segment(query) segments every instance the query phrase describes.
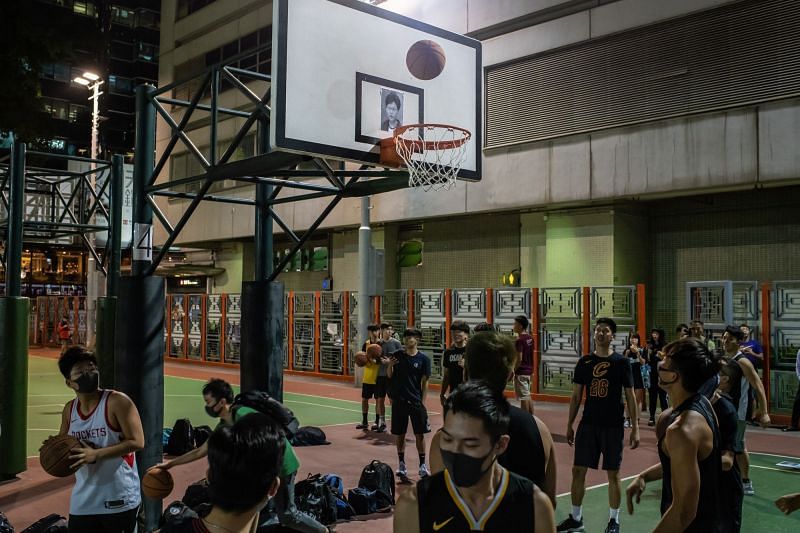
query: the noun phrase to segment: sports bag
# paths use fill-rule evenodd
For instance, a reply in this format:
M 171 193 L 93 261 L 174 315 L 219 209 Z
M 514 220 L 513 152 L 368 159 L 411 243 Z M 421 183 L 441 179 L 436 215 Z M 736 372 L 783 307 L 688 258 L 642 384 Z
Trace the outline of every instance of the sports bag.
M 201 425 L 194 428 L 195 447 L 201 447 L 209 438 L 213 431 L 210 426 L 205 425 Z
M 201 505 L 210 503 L 210 495 L 208 483 L 206 479 L 202 479 L 188 486 L 181 501 L 187 505 L 191 509 L 196 511 Z
M 328 483 L 322 479 L 321 474 L 309 474 L 308 478 L 295 484 L 295 503 L 298 509 L 315 517 L 316 520 L 324 525 L 328 525 L 337 521 L 337 499 Z
M 199 517 L 198 513 L 181 501 L 173 501 L 164 511 L 162 515 L 161 526 L 160 531 L 166 533 L 173 531 L 178 531 L 190 528 L 187 527 L 194 519 Z
M 346 498 L 345 493 L 344 484 L 342 478 L 335 474 L 327 474 L 321 477 L 331 488 L 333 493 L 336 498 L 337 514 L 337 519 L 342 520 L 349 520 L 356 514 L 355 510 L 351 507 Z
M 67 533 L 68 529 L 67 520 L 63 516 L 53 513 L 39 520 L 21 532 L 22 533 Z
M 326 435 L 323 430 L 317 427 L 309 426 L 304 426 L 297 429 L 292 439 L 290 439 L 291 444 L 296 447 L 323 445 L 328 445 L 331 443 L 326 439 Z
M 354 510 L 356 515 L 366 515 L 378 512 L 386 512 L 390 507 L 381 506 L 381 499 L 378 495 L 378 491 L 368 489 L 360 487 L 348 490 L 348 501 Z
M 237 395 L 234 399 L 233 407 L 240 406 L 245 406 L 256 410 L 265 415 L 270 417 L 284 429 L 285 436 L 291 441 L 294 435 L 300 426 L 299 422 L 292 411 L 276 400 L 268 395 L 266 392 L 253 390 L 243 393 Z
M 14 533 L 14 528 L 10 523 L 5 515 L 0 511 L 0 533 Z
M 359 480 L 358 487 L 376 491 L 376 496 L 379 500 L 379 504 L 378 508 L 381 509 L 394 505 L 395 501 L 395 475 L 392 467 L 387 464 L 377 460 L 373 460 L 367 465 L 363 469 Z
M 172 456 L 180 456 L 194 449 L 195 445 L 194 429 L 188 419 L 177 419 L 169 437 L 167 445 L 164 449 L 165 453 Z

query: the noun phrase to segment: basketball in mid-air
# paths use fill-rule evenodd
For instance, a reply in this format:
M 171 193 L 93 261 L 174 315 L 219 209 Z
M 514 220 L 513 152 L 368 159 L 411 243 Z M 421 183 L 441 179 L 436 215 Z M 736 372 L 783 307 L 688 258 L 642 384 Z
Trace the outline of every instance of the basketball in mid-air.
M 366 352 L 362 351 L 358 351 L 355 355 L 355 359 L 354 360 L 356 365 L 360 367 L 364 367 L 367 363 L 368 360 Z
M 430 40 L 421 40 L 414 43 L 409 49 L 406 56 L 406 65 L 411 74 L 417 78 L 423 80 L 429 80 L 435 78 L 444 70 L 446 62 L 446 57 L 443 48 L 435 42 Z
M 72 449 L 80 445 L 79 441 L 74 436 L 66 435 L 51 436 L 44 441 L 40 449 L 40 463 L 45 472 L 55 477 L 67 477 L 75 472 L 70 465 L 75 461 L 68 458 Z
M 174 486 L 174 482 L 172 477 L 168 470 L 160 469 L 162 468 L 153 467 L 147 471 L 141 482 L 142 491 L 148 498 L 156 500 L 166 498 L 172 491 Z

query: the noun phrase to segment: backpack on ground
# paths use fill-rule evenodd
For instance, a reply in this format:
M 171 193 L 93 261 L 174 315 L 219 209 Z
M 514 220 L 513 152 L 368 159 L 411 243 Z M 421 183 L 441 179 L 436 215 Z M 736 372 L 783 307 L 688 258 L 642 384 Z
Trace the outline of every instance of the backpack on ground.
M 0 511 L 0 533 L 14 533 L 14 528 L 10 523 L 5 515 Z
M 348 491 L 348 500 L 357 515 L 366 515 L 378 512 L 385 512 L 392 508 L 384 505 L 385 501 L 385 497 L 378 497 L 379 492 L 374 490 L 367 489 L 363 487 L 357 487 Z
M 298 509 L 315 517 L 316 520 L 324 525 L 328 525 L 336 522 L 337 518 L 337 499 L 330 485 L 322 479 L 320 474 L 313 475 L 309 474 L 308 478 L 295 484 L 295 503 Z
M 373 460 L 367 465 L 363 469 L 359 480 L 358 487 L 376 491 L 376 496 L 379 500 L 379 510 L 395 504 L 395 489 L 396 485 L 394 472 L 391 466 L 378 460 Z
M 304 426 L 297 429 L 290 441 L 293 446 L 298 447 L 308 446 L 325 445 L 332 444 L 327 439 L 323 430 L 317 427 L 311 426 Z
M 245 406 L 256 410 L 265 415 L 270 417 L 284 429 L 285 436 L 291 441 L 294 435 L 301 425 L 293 412 L 281 403 L 269 396 L 266 392 L 253 390 L 243 393 L 237 395 L 234 399 L 233 407 L 240 406 Z
M 188 419 L 177 419 L 170 434 L 167 445 L 164 449 L 165 453 L 172 456 L 180 456 L 194 449 L 195 445 L 194 429 Z
M 197 513 L 185 503 L 181 501 L 173 501 L 163 512 L 160 526 L 162 531 L 168 532 L 173 528 L 177 528 L 189 523 L 194 519 L 200 517 Z
M 335 474 L 327 474 L 321 477 L 330 487 L 336 499 L 337 513 L 337 519 L 342 520 L 350 520 L 356 513 L 352 506 L 348 502 L 345 493 L 344 483 L 341 477 Z
M 68 530 L 67 519 L 59 514 L 53 513 L 39 520 L 21 532 L 22 533 L 67 533 Z
M 200 506 L 204 504 L 210 504 L 210 495 L 208 483 L 206 479 L 202 479 L 188 486 L 181 501 L 193 510 L 197 511 Z
M 201 447 L 209 438 L 213 431 L 211 427 L 206 425 L 202 425 L 194 428 L 195 447 Z

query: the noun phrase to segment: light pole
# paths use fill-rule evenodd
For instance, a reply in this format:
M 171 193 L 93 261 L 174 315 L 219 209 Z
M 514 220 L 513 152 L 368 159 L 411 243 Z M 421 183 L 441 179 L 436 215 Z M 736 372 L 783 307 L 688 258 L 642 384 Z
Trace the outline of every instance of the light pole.
M 99 274 L 94 256 L 91 252 L 87 259 L 87 326 L 86 345 L 91 348 L 95 343 L 96 307 L 99 285 Z M 93 103 L 90 156 L 92 160 L 97 159 L 99 155 L 98 138 L 99 116 L 99 97 L 102 93 L 99 89 L 104 82 L 99 75 L 92 72 L 85 72 L 82 76 L 76 77 L 73 81 L 85 87 L 93 93 L 89 98 Z M 91 190 L 96 194 L 96 163 L 92 161 L 90 165 L 91 172 L 90 177 Z M 94 248 L 96 243 L 95 233 L 91 232 L 88 237 L 90 245 Z M 88 223 L 94 225 L 95 221 L 94 213 Z M 90 205 L 92 196 L 90 195 L 89 199 Z

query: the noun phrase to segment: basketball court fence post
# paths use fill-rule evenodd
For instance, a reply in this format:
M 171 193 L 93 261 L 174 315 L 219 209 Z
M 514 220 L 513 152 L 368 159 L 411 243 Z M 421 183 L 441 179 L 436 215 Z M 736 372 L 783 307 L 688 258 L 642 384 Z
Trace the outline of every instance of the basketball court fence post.
M 644 283 L 636 284 L 636 308 L 635 310 L 636 314 L 637 332 L 639 333 L 642 346 L 646 345 L 648 340 L 646 321 L 646 287 Z
M 765 390 L 767 403 L 766 410 L 768 412 L 772 410 L 771 393 L 771 365 L 772 347 L 771 316 L 772 310 L 771 306 L 772 302 L 771 296 L 772 290 L 772 286 L 770 282 L 764 282 L 760 284 L 761 295 L 761 337 L 763 353 L 763 383 Z
M 493 289 L 489 288 L 485 289 L 486 299 L 486 315 L 485 319 L 488 324 L 494 324 L 493 316 L 494 318 L 493 307 L 494 302 L 493 299 Z
M 447 349 L 450 347 L 452 341 L 450 328 L 452 323 L 452 289 L 448 288 L 449 289 L 445 289 L 445 344 L 444 348 Z
M 341 297 L 343 305 L 342 306 L 342 375 L 346 376 L 349 375 L 349 355 L 350 313 L 349 303 L 350 301 L 350 291 L 343 291 Z
M 541 377 L 540 360 L 541 356 L 540 345 L 540 327 L 539 304 L 539 289 L 535 287 L 530 289 L 531 299 L 531 333 L 533 337 L 533 365 L 536 378 L 533 381 L 533 393 L 538 394 L 540 390 L 540 382 Z
M 582 355 L 587 355 L 591 353 L 591 316 L 592 312 L 590 295 L 591 289 L 590 287 L 582 287 L 581 292 L 582 296 L 581 301 L 582 344 L 581 349 Z

